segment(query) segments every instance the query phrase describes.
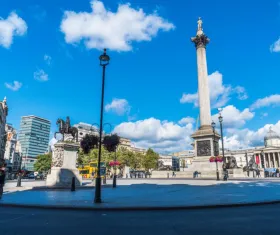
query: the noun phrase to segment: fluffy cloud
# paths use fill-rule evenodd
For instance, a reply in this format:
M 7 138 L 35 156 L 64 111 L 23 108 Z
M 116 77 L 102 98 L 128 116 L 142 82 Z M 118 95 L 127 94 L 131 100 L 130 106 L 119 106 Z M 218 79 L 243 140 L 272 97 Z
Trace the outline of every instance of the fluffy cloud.
M 12 83 L 5 83 L 6 88 L 7 88 L 13 91 L 17 91 L 22 87 L 22 83 L 18 82 L 19 81 L 15 81 L 11 84 Z
M 250 107 L 252 110 L 257 109 L 264 107 L 266 107 L 274 105 L 280 105 L 280 96 L 279 94 L 275 94 L 275 95 L 268 96 L 264 98 L 259 99 L 250 106 L 252 107 Z
M 273 43 L 270 47 L 270 51 L 273 52 L 280 52 L 280 37 L 278 40 Z
M 44 56 L 44 60 L 46 63 L 46 64 L 50 66 L 52 61 L 52 57 L 46 54 Z
M 128 101 L 125 99 L 120 99 L 114 98 L 111 103 L 106 105 L 105 108 L 105 109 L 108 113 L 110 111 L 115 113 L 120 116 L 125 114 L 129 114 L 131 107 L 129 105 Z
M 14 12 L 10 13 L 10 14 L 7 19 L 0 18 L 0 46 L 2 46 L 6 48 L 9 48 L 13 42 L 13 38 L 16 36 L 22 36 L 26 33 L 27 29 L 27 25 L 25 21 L 21 18 Z
M 209 86 L 210 98 L 211 106 L 212 108 L 216 108 L 224 106 L 229 100 L 231 95 L 233 94 L 237 94 L 237 98 L 241 100 L 247 99 L 248 97 L 246 93 L 245 88 L 240 86 L 234 87 L 234 88 L 229 85 L 223 85 L 223 78 L 222 74 L 217 71 L 208 76 L 209 82 Z M 180 100 L 181 103 L 194 103 L 195 106 L 198 107 L 198 93 L 195 93 L 191 94 L 183 94 Z
M 180 100 L 180 103 L 194 103 L 197 108 L 198 104 L 198 94 L 196 93 L 192 94 L 183 94 Z
M 224 139 L 225 147 L 228 148 L 232 149 L 245 148 L 251 147 L 262 146 L 264 145 L 264 138 L 267 133 L 268 132 L 270 127 L 279 134 L 280 134 L 280 121 L 278 121 L 275 125 L 271 124 L 267 124 L 263 127 L 259 128 L 258 130 L 254 131 L 251 130 L 246 128 L 241 130 L 237 129 L 231 129 L 227 130 L 227 135 Z
M 153 118 L 142 120 L 134 122 L 125 122 L 115 127 L 114 132 L 119 134 L 120 136 L 125 137 L 130 139 L 139 147 L 146 148 L 150 147 L 161 153 L 168 153 L 182 150 L 191 148 L 192 138 L 191 140 L 190 136 L 193 132 L 193 125 L 190 123 L 188 123 L 183 126 L 181 126 L 173 122 L 165 121 L 161 121 L 157 119 Z
M 225 128 L 236 128 L 244 126 L 245 123 L 253 118 L 255 114 L 252 112 L 247 108 L 242 111 L 238 110 L 235 106 L 231 105 L 229 105 L 224 108 L 223 108 L 222 112 L 223 120 L 223 124 Z M 212 116 L 212 119 L 217 123 L 219 122 L 218 119 L 219 114 L 216 114 Z
M 41 82 L 45 82 L 49 80 L 49 78 L 47 72 L 46 74 L 44 70 L 40 69 L 39 69 L 35 72 L 34 73 L 34 79 Z
M 195 123 L 195 119 L 194 118 L 187 116 L 189 117 L 182 118 L 178 123 L 181 125 L 187 125 L 189 123 Z
M 83 40 L 87 48 L 92 48 L 101 49 L 106 48 L 118 51 L 128 51 L 132 50 L 131 42 L 135 41 L 137 42 L 144 41 L 151 41 L 157 34 L 159 30 L 168 31 L 175 28 L 173 24 L 158 16 L 156 12 L 147 15 L 142 9 L 138 9 L 138 10 L 131 8 L 130 4 L 119 4 L 117 11 L 113 12 L 109 10 L 106 10 L 104 5 L 101 1 L 93 0 L 91 3 L 92 12 L 81 12 L 77 13 L 72 11 L 68 11 L 64 12 L 64 16 L 60 28 L 65 35 L 65 39 L 67 43 L 78 43 Z

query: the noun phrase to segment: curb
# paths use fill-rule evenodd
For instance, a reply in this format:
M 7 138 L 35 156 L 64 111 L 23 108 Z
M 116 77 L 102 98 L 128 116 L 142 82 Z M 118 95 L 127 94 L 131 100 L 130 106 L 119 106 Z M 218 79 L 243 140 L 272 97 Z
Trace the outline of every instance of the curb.
M 239 203 L 227 204 L 211 205 L 207 205 L 185 206 L 186 205 L 178 206 L 146 206 L 142 207 L 138 206 L 118 207 L 90 207 L 62 205 L 49 205 L 27 204 L 23 204 L 5 203 L 1 203 L 0 201 L 0 207 L 26 208 L 45 209 L 64 210 L 68 210 L 91 211 L 141 211 L 154 210 L 152 211 L 161 210 L 166 210 L 164 211 L 173 210 L 197 210 L 206 209 L 229 208 L 233 208 L 253 206 L 260 206 L 265 205 L 280 204 L 280 200 L 275 200 L 271 201 L 263 201 L 257 202 Z

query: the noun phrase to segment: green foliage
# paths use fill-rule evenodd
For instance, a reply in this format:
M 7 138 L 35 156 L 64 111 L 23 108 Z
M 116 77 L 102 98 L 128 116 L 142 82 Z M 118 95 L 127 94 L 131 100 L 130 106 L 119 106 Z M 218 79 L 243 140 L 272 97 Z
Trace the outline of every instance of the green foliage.
M 83 138 L 80 145 L 81 145 L 81 149 L 82 148 L 84 153 L 88 154 L 91 150 L 98 147 L 98 145 L 99 141 L 97 136 L 91 135 L 86 134 Z
M 115 152 L 117 148 L 117 147 L 120 143 L 120 137 L 116 134 L 112 134 L 114 135 L 106 135 L 103 140 L 103 145 L 106 149 L 107 150 L 110 152 Z
M 158 159 L 159 159 L 159 155 L 151 149 L 147 149 L 149 150 L 145 153 L 147 154 L 137 153 L 133 152 L 126 148 L 122 147 L 120 147 L 117 151 L 117 160 L 121 163 L 120 168 L 127 166 L 135 170 L 139 170 L 144 169 L 147 171 L 156 168 Z M 84 153 L 82 149 L 80 149 L 78 159 L 78 164 L 83 164 L 85 165 L 92 161 L 97 161 L 98 159 L 98 149 L 93 149 L 87 154 Z M 101 159 L 101 161 L 105 162 L 108 169 L 109 167 L 110 169 L 109 162 L 115 159 L 115 153 L 113 152 L 109 152 L 106 148 L 102 146 Z
M 157 167 L 157 163 L 159 158 L 159 154 L 155 153 L 150 147 L 144 156 L 142 162 L 142 167 L 147 171 L 151 169 L 153 169 Z
M 51 153 L 46 154 L 40 155 L 37 158 L 37 159 L 34 165 L 34 170 L 40 172 L 40 173 L 47 172 L 51 169 L 52 157 Z

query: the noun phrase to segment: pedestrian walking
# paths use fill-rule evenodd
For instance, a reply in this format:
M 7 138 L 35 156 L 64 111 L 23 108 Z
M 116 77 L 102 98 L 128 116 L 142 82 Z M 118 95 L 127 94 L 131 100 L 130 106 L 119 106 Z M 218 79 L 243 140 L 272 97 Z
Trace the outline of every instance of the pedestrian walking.
M 260 170 L 258 169 L 257 168 L 256 173 L 258 178 L 260 178 Z
M 6 164 L 4 164 L 0 169 L 0 200 L 2 199 L 3 191 L 3 186 L 4 188 L 6 174 L 5 172 Z

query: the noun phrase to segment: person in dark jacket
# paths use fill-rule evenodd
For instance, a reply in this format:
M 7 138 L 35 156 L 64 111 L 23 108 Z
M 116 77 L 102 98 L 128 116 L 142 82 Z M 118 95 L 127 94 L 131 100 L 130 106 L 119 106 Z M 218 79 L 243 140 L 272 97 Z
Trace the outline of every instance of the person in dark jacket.
M 0 170 L 0 201 L 2 198 L 3 193 L 3 189 L 5 182 L 5 176 L 6 178 L 5 169 L 6 165 L 5 165 L 1 167 Z

